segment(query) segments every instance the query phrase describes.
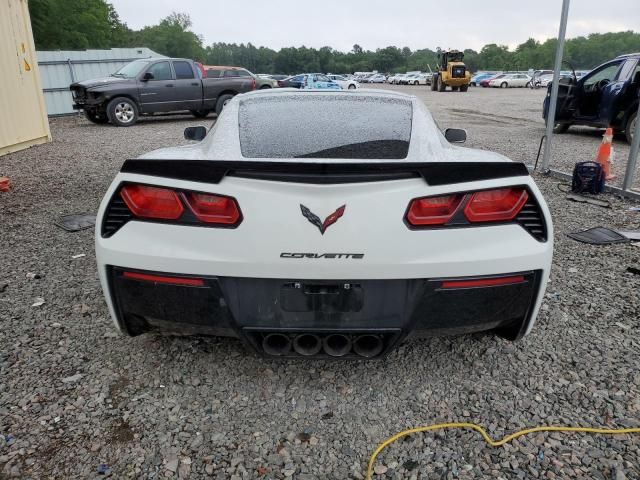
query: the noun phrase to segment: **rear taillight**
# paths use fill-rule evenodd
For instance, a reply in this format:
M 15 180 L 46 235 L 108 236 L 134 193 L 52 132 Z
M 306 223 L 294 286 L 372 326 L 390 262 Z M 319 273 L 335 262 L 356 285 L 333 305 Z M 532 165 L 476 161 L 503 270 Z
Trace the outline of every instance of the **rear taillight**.
M 523 208 L 529 199 L 529 195 L 525 187 L 509 187 L 505 188 L 472 192 L 466 192 L 414 199 L 410 203 L 405 218 L 407 224 L 411 227 L 425 227 L 472 224 L 490 222 L 505 222 L 514 220 Z
M 409 224 L 413 226 L 434 225 L 444 225 L 449 222 L 457 210 L 463 198 L 461 194 L 448 195 L 416 199 L 412 201 L 407 212 L 406 218 Z
M 484 222 L 507 221 L 514 219 L 525 204 L 528 198 L 528 193 L 524 188 L 519 187 L 515 188 L 507 188 L 484 191 L 473 193 L 464 210 L 465 217 L 471 222 Z
M 182 216 L 184 209 L 182 204 L 177 194 L 171 189 L 132 184 L 127 184 L 121 189 L 120 194 L 123 200 L 129 209 L 136 217 L 156 219 L 175 220 Z
M 235 228 L 241 223 L 242 219 L 240 208 L 235 198 L 207 193 L 173 189 L 162 187 L 126 183 L 119 189 L 119 196 L 124 204 L 119 207 L 122 211 L 110 211 L 115 208 L 113 199 L 105 215 L 105 225 L 116 227 L 108 229 L 110 236 L 127 221 L 137 218 L 149 220 L 172 222 L 189 225 L 203 225 L 216 226 L 228 228 Z M 117 226 L 113 223 L 118 220 L 123 220 Z
M 240 218 L 240 212 L 235 199 L 228 197 L 201 193 L 189 192 L 185 194 L 185 198 L 189 207 L 198 220 L 205 223 L 232 225 L 236 224 Z
M 257 83 L 255 78 L 253 79 L 252 80 L 252 85 L 251 90 L 255 90 L 257 86 Z

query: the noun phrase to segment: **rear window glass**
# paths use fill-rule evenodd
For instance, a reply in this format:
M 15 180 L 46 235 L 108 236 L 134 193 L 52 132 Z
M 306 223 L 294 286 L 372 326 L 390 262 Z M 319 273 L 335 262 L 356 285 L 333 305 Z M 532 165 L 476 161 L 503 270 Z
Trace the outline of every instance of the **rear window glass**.
M 232 70 L 225 70 L 224 73 L 224 77 L 231 77 L 235 78 L 240 77 L 250 77 L 251 75 L 250 73 L 245 70 L 234 69 Z
M 410 100 L 399 98 L 377 98 L 364 96 L 323 94 L 304 96 L 277 95 L 265 98 L 243 100 L 239 107 L 240 144 L 242 155 L 247 158 L 330 158 L 353 159 L 406 159 L 409 147 L 412 119 L 412 106 Z
M 207 68 L 206 73 L 207 78 L 219 78 L 221 74 L 222 71 L 220 70 L 212 69 L 208 69 Z

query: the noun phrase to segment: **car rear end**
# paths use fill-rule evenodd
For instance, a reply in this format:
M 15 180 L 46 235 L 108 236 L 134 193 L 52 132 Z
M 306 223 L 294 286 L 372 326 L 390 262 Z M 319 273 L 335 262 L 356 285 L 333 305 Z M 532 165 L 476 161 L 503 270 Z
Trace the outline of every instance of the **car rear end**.
M 413 100 L 394 95 L 344 99 L 345 93 L 296 93 L 296 110 L 274 96 L 271 102 L 251 93 L 228 104 L 216 131 L 202 143 L 202 151 L 219 151 L 218 142 L 240 125 L 238 150 L 230 146 L 223 155 L 233 159 L 186 160 L 159 156 L 127 161 L 107 192 L 97 217 L 96 246 L 100 275 L 109 308 L 119 329 L 131 336 L 153 330 L 238 337 L 253 350 L 271 357 L 381 358 L 404 338 L 492 330 L 509 339 L 518 339 L 531 330 L 549 272 L 552 248 L 550 216 L 538 189 L 522 165 L 509 162 L 408 160 L 434 151 L 441 140 L 411 139 L 434 127 L 414 111 L 421 108 Z M 365 132 L 357 126 L 372 114 L 366 103 L 373 102 L 378 117 L 394 121 L 373 122 Z M 332 111 L 320 137 L 312 120 Z M 295 143 L 281 133 L 297 126 L 299 134 Z M 330 101 L 316 101 L 319 94 L 329 98 L 341 95 L 338 108 Z

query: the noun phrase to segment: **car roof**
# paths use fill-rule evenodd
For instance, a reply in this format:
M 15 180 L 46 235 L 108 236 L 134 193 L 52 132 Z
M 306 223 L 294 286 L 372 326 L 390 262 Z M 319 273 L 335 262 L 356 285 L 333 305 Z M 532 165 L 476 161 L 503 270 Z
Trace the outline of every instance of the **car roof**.
M 233 66 L 221 66 L 207 65 L 203 64 L 204 69 L 219 69 L 238 70 L 245 70 L 247 69 L 243 67 Z
M 627 58 L 640 57 L 640 52 L 636 52 L 638 53 L 632 53 L 620 55 L 614 58 L 618 59 L 623 58 Z

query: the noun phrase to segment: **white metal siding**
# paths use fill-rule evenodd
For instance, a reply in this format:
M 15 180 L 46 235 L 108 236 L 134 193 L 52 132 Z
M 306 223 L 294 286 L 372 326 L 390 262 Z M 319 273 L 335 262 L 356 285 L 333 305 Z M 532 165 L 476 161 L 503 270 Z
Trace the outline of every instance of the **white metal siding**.
M 69 89 L 70 84 L 78 81 L 107 76 L 131 61 L 140 58 L 161 57 L 161 55 L 147 48 L 115 48 L 108 50 L 60 51 L 37 51 L 38 62 L 42 75 L 44 94 L 48 115 L 62 115 L 75 112 L 72 107 L 73 103 L 71 93 Z
M 26 0 L 1 0 L 0 5 L 0 75 L 0 155 L 25 148 L 39 143 L 43 143 L 51 140 L 47 116 L 43 98 L 27 2 Z

